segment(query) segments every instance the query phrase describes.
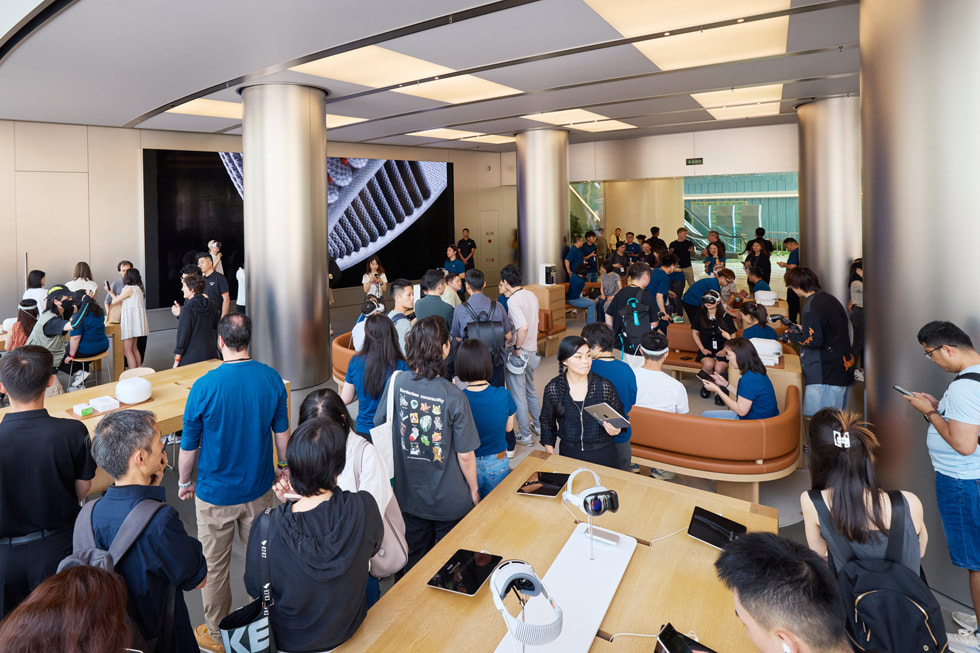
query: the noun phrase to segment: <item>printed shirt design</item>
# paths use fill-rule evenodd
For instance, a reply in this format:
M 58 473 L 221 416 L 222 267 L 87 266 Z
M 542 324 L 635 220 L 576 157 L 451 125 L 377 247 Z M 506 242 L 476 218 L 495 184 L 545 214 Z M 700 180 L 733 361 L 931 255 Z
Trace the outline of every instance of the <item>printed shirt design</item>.
M 443 447 L 445 398 L 428 396 L 403 388 L 399 388 L 398 408 L 399 426 L 399 441 L 407 459 L 443 463 Z

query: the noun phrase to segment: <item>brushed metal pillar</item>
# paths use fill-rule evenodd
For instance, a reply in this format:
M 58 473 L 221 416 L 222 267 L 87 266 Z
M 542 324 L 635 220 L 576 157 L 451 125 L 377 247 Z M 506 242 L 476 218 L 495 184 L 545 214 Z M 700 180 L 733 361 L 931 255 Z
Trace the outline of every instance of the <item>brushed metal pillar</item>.
M 923 564 L 931 585 L 943 593 L 970 605 L 966 571 L 951 566 L 937 510 L 933 471 L 925 444 L 925 423 L 890 386 L 895 384 L 941 396 L 952 377 L 924 358 L 915 337 L 920 326 L 934 319 L 949 320 L 962 327 L 980 347 L 980 314 L 977 310 L 976 276 L 963 254 L 980 238 L 980 222 L 974 214 L 980 165 L 976 152 L 980 139 L 977 111 L 980 101 L 975 64 L 980 58 L 976 27 L 980 22 L 980 3 L 957 0 L 942 3 L 931 0 L 862 0 L 860 10 L 861 88 L 862 95 L 865 274 L 867 405 L 882 444 L 882 468 L 891 486 L 914 491 L 922 500 L 930 540 Z
M 525 282 L 529 284 L 539 283 L 539 265 L 552 264 L 558 268 L 558 280 L 565 279 L 562 253 L 563 237 L 568 238 L 569 213 L 568 132 L 561 130 L 544 129 L 521 133 L 516 136 L 517 160 L 517 186 L 520 263 Z
M 832 294 L 846 305 L 849 297 L 848 270 L 853 259 L 862 256 L 861 217 L 861 142 L 859 98 L 855 97 L 837 97 L 814 102 L 797 107 L 799 130 L 799 201 L 801 244 L 801 264 L 817 271 L 824 290 Z
M 244 228 L 249 316 L 252 320 L 252 357 L 275 368 L 295 389 L 313 386 L 330 379 L 328 293 L 325 90 L 288 83 L 250 86 L 243 89 Z

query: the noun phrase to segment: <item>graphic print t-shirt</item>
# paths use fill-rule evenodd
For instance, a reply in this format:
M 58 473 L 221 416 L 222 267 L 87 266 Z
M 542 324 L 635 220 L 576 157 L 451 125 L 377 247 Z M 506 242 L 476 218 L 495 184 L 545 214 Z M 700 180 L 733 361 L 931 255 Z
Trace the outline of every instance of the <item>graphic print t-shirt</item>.
M 395 492 L 402 511 L 422 518 L 443 521 L 459 519 L 473 507 L 470 491 L 457 459 L 457 454 L 475 451 L 481 444 L 469 404 L 461 390 L 443 378 L 414 380 L 412 372 L 399 374 L 394 384 L 395 400 L 395 415 L 392 427 Z M 387 390 L 379 405 L 386 405 Z

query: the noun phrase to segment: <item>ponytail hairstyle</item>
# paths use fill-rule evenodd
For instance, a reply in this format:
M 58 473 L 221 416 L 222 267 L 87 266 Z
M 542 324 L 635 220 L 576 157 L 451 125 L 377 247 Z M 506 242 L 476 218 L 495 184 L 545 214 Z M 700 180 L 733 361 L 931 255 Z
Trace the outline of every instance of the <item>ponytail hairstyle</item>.
M 558 404 L 554 409 L 554 414 L 557 420 L 563 420 L 565 415 L 564 397 L 569 393 L 569 387 L 567 379 L 567 366 L 565 362 L 570 358 L 583 346 L 589 347 L 589 343 L 583 338 L 579 336 L 567 336 L 561 340 L 557 356 L 559 364 L 559 388 L 560 398 Z
M 768 314 L 766 308 L 762 305 L 751 301 L 742 303 L 740 310 L 743 315 L 752 317 L 758 325 L 765 326 L 768 320 Z
M 889 531 L 882 512 L 882 493 L 876 473 L 874 452 L 879 443 L 866 422 L 859 422 L 858 414 L 832 409 L 822 409 L 811 418 L 808 432 L 812 485 L 815 490 L 831 489 L 831 502 L 830 511 L 833 525 L 849 542 L 864 543 L 870 541 L 870 525 L 874 526 L 885 536 Z M 870 512 L 866 499 L 870 493 Z

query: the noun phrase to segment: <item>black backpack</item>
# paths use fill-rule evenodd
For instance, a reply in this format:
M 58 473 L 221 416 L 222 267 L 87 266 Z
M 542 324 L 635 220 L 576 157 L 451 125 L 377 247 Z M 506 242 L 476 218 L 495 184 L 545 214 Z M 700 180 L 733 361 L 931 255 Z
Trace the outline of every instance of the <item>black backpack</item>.
M 503 322 L 493 319 L 497 305 L 496 301 L 491 300 L 490 306 L 487 312 L 482 312 L 478 315 L 466 301 L 462 304 L 469 313 L 473 321 L 465 326 L 463 333 L 465 339 L 476 339 L 486 344 L 490 351 L 493 364 L 496 367 L 504 364 L 506 343 L 506 330 Z
M 640 343 L 640 338 L 651 330 L 650 308 L 640 300 L 645 289 L 639 288 L 635 296 L 628 299 L 616 313 L 621 322 L 621 328 L 618 337 L 623 353 L 630 354 L 635 353 Z
M 888 492 L 893 509 L 884 559 L 856 560 L 850 543 L 834 529 L 830 513 L 819 490 L 810 490 L 809 494 L 821 522 L 825 524 L 837 548 L 845 552 L 849 559 L 836 561 L 828 554 L 828 562 L 837 579 L 838 589 L 844 601 L 848 616 L 846 627 L 848 637 L 855 650 L 947 652 L 947 637 L 940 607 L 928 586 L 922 570 L 918 576 L 901 563 L 907 510 L 900 491 Z

